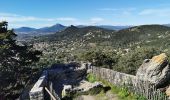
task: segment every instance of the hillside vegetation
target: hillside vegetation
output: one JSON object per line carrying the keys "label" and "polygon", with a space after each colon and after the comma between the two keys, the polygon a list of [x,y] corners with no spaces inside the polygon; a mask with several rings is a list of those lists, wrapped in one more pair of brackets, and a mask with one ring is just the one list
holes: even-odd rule
{"label": "hillside vegetation", "polygon": [[147,59],[152,57],[155,55],[159,54],[161,52],[170,53],[169,50],[170,27],[168,27],[160,25],[145,25],[132,27],[127,29],[119,30],[120,31],[109,30],[92,26],[85,27],[81,28],[75,27],[73,25],[60,32],[57,32],[54,34],[47,35],[36,38],[32,41],[33,44],[36,49],[42,50],[44,55],[43,56],[40,61],[39,66],[46,67],[53,64],[54,63],[60,63],[72,61],[88,61],[92,62],[93,65],[100,67],[105,67],[131,74],[135,74],[136,73],[136,69],[141,65],[144,59]]}

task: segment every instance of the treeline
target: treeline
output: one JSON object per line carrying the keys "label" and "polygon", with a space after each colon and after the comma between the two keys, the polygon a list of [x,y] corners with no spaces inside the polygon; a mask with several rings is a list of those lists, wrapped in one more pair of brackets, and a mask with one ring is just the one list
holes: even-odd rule
{"label": "treeline", "polygon": [[152,47],[143,47],[141,48],[137,48],[133,50],[126,51],[122,52],[124,51],[117,52],[113,51],[107,52],[103,52],[102,50],[96,51],[90,51],[83,53],[82,58],[82,60],[92,62],[93,65],[99,67],[103,67],[112,69],[118,71],[122,72],[135,75],[137,70],[144,60],[145,59],[150,59],[154,56],[161,53],[159,52],[163,52],[162,51],[156,48]]}

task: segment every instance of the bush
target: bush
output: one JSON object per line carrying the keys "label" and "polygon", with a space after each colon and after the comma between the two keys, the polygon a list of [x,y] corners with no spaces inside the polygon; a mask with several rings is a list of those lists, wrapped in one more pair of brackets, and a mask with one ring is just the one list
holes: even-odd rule
{"label": "bush", "polygon": [[103,87],[97,87],[92,89],[87,93],[91,95],[96,95],[100,93],[100,92],[105,90],[104,89]]}
{"label": "bush", "polygon": [[130,93],[127,88],[123,87],[125,88],[120,88],[120,90],[118,94],[118,96],[120,96],[122,98],[127,98],[130,94]]}
{"label": "bush", "polygon": [[[118,87],[109,82],[97,77],[96,77],[92,74],[87,74],[91,77],[95,77],[96,82],[97,81],[100,81],[105,85],[110,87],[111,88],[111,92],[115,93],[113,94],[118,94],[119,99],[122,100],[148,100],[146,98],[140,95],[133,94],[132,92],[129,92],[128,88],[126,86],[122,87]],[[100,94],[103,95],[103,93]]]}
{"label": "bush", "polygon": [[113,71],[114,70],[125,73],[130,74],[131,74],[135,75],[137,70],[144,60],[145,59],[150,59],[154,56],[160,54],[161,51],[155,48],[149,47],[151,48],[147,47],[149,48],[136,48],[135,50],[131,50],[133,51],[126,53],[128,54],[123,55],[119,58],[117,63],[116,66],[113,67]]}
{"label": "bush", "polygon": [[87,80],[88,81],[92,83],[93,83],[98,80],[96,78],[93,74],[88,74],[86,78]]}
{"label": "bush", "polygon": [[92,64],[98,67],[103,67],[112,69],[112,67],[116,64],[117,60],[117,56],[115,52],[111,51],[112,52],[104,52],[100,50],[98,51],[91,51],[83,53],[82,58],[83,60],[92,62]]}

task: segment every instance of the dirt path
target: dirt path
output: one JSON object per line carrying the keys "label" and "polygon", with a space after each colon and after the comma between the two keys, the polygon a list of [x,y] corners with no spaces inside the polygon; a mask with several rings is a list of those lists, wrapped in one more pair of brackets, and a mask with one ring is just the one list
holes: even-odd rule
{"label": "dirt path", "polygon": [[109,90],[106,94],[107,100],[119,100],[117,94],[114,94],[110,91]]}
{"label": "dirt path", "polygon": [[[117,94],[112,93],[110,90],[105,93],[100,93],[96,95],[82,95],[75,98],[73,99],[76,100],[119,100]],[[76,88],[81,88],[79,89],[83,88],[84,90],[88,90],[89,87],[92,87],[92,83],[91,83],[87,81],[81,81],[79,86]]]}
{"label": "dirt path", "polygon": [[74,99],[75,100],[119,100],[117,95],[112,93],[113,92],[109,91],[107,92],[103,95],[93,95],[95,96],[91,95],[82,95]]}
{"label": "dirt path", "polygon": [[82,98],[84,100],[95,100],[95,97],[93,96],[87,95],[83,95]]}

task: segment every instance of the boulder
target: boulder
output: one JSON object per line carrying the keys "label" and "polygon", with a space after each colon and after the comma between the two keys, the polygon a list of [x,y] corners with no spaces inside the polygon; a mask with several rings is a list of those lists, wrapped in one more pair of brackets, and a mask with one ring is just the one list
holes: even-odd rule
{"label": "boulder", "polygon": [[166,90],[166,95],[169,96],[170,96],[170,88],[169,86]]}
{"label": "boulder", "polygon": [[68,95],[68,91],[69,93],[72,89],[72,86],[70,85],[63,85],[62,96],[63,97],[67,96]]}
{"label": "boulder", "polygon": [[170,68],[169,64],[168,59],[165,53],[162,53],[162,54],[155,56],[151,59],[148,59],[144,60],[143,64],[141,65],[137,71],[136,75],[138,79],[147,80],[156,85],[156,88],[161,88],[165,87],[169,84],[170,80]]}
{"label": "boulder", "polygon": [[78,87],[73,87],[70,85],[64,85],[62,92],[62,98],[66,97],[67,96],[73,95],[78,93],[79,94],[84,94],[88,93],[88,92],[96,89],[100,89],[100,90],[104,88],[103,84],[101,82],[97,82],[91,83],[87,81],[83,80]]}

